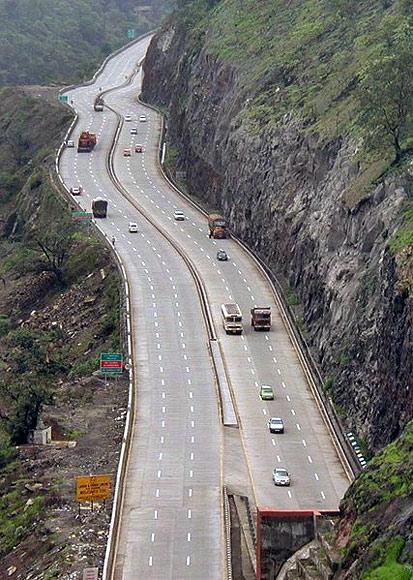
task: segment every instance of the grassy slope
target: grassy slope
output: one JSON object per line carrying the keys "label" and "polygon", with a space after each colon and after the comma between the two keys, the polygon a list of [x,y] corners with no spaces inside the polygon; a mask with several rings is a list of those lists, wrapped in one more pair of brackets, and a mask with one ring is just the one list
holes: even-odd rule
{"label": "grassy slope", "polygon": [[404,550],[413,515],[412,504],[413,442],[413,420],[408,425],[400,438],[379,452],[370,463],[366,472],[362,473],[348,491],[341,506],[346,516],[342,523],[342,528],[346,527],[347,519],[351,521],[350,535],[346,540],[343,552],[344,558],[343,562],[346,570],[355,559],[360,559],[359,574],[363,573],[364,580],[386,579],[405,580],[413,576],[413,557],[408,548]]}
{"label": "grassy slope", "polygon": [[[359,143],[360,174],[347,194],[347,205],[354,207],[382,174],[388,171],[394,158],[394,152],[389,138],[373,139],[371,129],[366,125],[365,112],[357,97],[358,76],[371,56],[384,42],[385,31],[393,29],[396,22],[404,21],[413,23],[413,4],[402,0],[295,0],[288,2],[281,0],[264,0],[258,3],[253,0],[225,0],[207,5],[205,0],[198,0],[189,4],[179,17],[190,31],[195,52],[205,41],[208,51],[237,68],[241,79],[240,88],[244,93],[246,104],[242,112],[244,124],[250,132],[257,133],[265,127],[280,125],[285,114],[290,111],[305,120],[306,130],[317,135],[323,141],[349,136]],[[395,253],[413,242],[413,201],[408,201],[403,210],[403,229],[390,244]],[[413,111],[411,110],[404,146],[412,145],[409,139],[413,132]],[[405,166],[411,161],[407,158]]]}
{"label": "grassy slope", "polygon": [[9,84],[27,84],[66,83],[90,76],[104,56],[128,41],[127,33],[129,29],[134,29],[137,35],[157,26],[165,7],[159,2],[149,0],[147,4],[153,7],[151,11],[135,14],[136,3],[132,0],[20,0],[16,2],[0,0],[0,85]]}

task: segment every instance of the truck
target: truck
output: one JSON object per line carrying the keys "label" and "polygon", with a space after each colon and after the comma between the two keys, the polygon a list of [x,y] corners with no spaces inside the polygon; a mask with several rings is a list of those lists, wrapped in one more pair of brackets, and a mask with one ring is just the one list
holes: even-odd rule
{"label": "truck", "polygon": [[106,200],[102,198],[95,198],[92,202],[92,209],[93,217],[96,218],[106,218],[107,216],[107,210],[108,204],[107,200]]}
{"label": "truck", "polygon": [[242,313],[238,304],[234,303],[227,303],[221,305],[221,313],[223,325],[226,334],[242,334],[243,330],[242,319]]}
{"label": "truck", "polygon": [[267,330],[267,331],[271,329],[271,307],[255,307],[251,309],[251,324],[255,331],[262,330]]}
{"label": "truck", "polygon": [[77,152],[91,152],[95,146],[97,141],[96,134],[88,131],[82,131],[79,137]]}
{"label": "truck", "polygon": [[102,112],[104,107],[104,102],[103,98],[99,95],[98,95],[95,100],[94,103],[94,110],[97,112]]}
{"label": "truck", "polygon": [[226,226],[226,219],[220,214],[215,212],[208,214],[209,238],[220,239],[224,239],[227,237]]}

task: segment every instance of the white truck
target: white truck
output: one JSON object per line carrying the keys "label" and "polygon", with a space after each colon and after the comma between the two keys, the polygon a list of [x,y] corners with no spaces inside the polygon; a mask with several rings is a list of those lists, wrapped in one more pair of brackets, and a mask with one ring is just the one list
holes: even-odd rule
{"label": "white truck", "polygon": [[226,334],[242,334],[243,330],[242,319],[242,313],[238,304],[234,303],[221,304],[221,313],[223,325]]}

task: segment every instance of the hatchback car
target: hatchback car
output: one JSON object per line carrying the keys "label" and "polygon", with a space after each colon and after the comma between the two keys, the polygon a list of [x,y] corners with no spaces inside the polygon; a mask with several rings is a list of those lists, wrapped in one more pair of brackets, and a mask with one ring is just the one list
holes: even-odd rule
{"label": "hatchback car", "polygon": [[135,128],[137,127],[133,128],[130,130],[130,134],[133,135],[137,135],[137,128]]}
{"label": "hatchback car", "polygon": [[222,250],[222,249],[217,252],[216,257],[218,261],[226,261],[228,260],[228,256],[226,252],[226,251]]}
{"label": "hatchback car", "polygon": [[130,157],[131,155],[131,149],[129,148],[125,148],[123,152],[123,156],[126,157]]}
{"label": "hatchback car", "polygon": [[135,152],[140,153],[144,152],[143,151],[143,146],[140,144],[136,144],[135,147]]}
{"label": "hatchback car", "polygon": [[81,195],[82,191],[82,187],[80,186],[75,186],[70,188],[70,193],[75,196],[80,195]]}
{"label": "hatchback car", "polygon": [[274,392],[272,387],[268,385],[262,385],[260,389],[260,396],[262,400],[274,400]]}
{"label": "hatchback car", "polygon": [[290,486],[291,481],[290,480],[290,476],[288,472],[285,468],[275,468],[273,471],[273,479],[274,485],[279,486]]}
{"label": "hatchback car", "polygon": [[125,122],[131,122],[132,120],[132,116],[130,114],[126,114],[124,118]]}
{"label": "hatchback car", "polygon": [[67,140],[66,145],[69,148],[73,148],[75,145],[73,140]]}
{"label": "hatchback car", "polygon": [[147,120],[147,116],[142,114],[142,115],[139,116],[139,121],[142,122],[146,122]]}
{"label": "hatchback car", "polygon": [[174,213],[174,219],[177,221],[184,221],[185,219],[184,213],[180,210],[175,210]]}
{"label": "hatchback car", "polygon": [[130,233],[138,233],[138,228],[137,223],[133,222],[129,222],[129,226],[128,228]]}
{"label": "hatchback car", "polygon": [[284,424],[282,419],[273,417],[268,420],[268,428],[271,434],[272,433],[284,433]]}

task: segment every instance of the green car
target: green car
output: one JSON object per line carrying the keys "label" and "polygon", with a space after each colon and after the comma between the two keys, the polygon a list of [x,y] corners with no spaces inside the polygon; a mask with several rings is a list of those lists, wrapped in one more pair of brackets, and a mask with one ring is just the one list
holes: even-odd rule
{"label": "green car", "polygon": [[260,389],[260,396],[262,400],[274,400],[274,392],[272,387],[268,385],[262,385]]}

